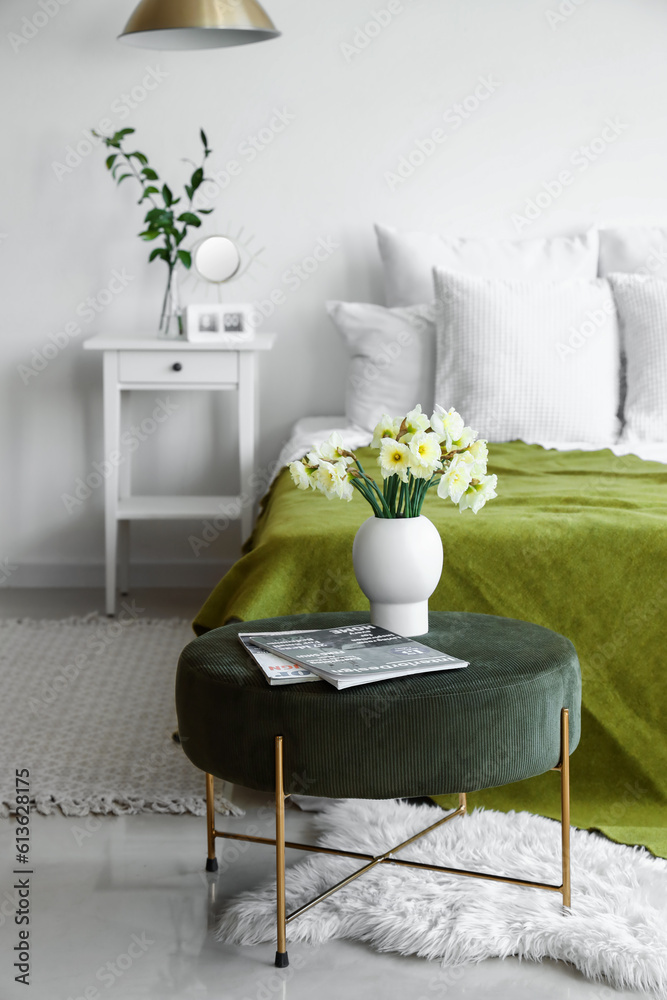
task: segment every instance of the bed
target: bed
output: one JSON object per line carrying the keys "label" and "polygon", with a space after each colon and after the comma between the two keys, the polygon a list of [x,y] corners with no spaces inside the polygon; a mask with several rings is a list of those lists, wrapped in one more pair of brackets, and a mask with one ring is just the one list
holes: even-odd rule
{"label": "bed", "polygon": [[[278,464],[297,459],[336,428],[370,472],[378,472],[368,443],[381,413],[404,414],[419,400],[429,415],[435,402],[454,407],[490,444],[489,472],[498,476],[498,496],[477,515],[461,515],[456,507],[429,494],[423,510],[442,534],[445,570],[430,603],[431,609],[485,613],[536,622],[569,637],[578,649],[583,675],[582,741],[573,759],[573,823],[667,856],[667,316],[667,275],[659,271],[667,257],[667,229],[619,229],[519,242],[411,233],[376,227],[389,306],[335,302],[326,308],[349,353],[345,417],[300,420]],[[301,612],[360,610],[369,607],[354,578],[351,556],[353,537],[370,510],[357,493],[349,504],[295,489],[284,467],[272,484],[243,555],[212,593],[193,624],[198,634],[235,619],[250,620]],[[502,809],[525,809],[555,817],[559,807],[557,783],[551,775],[475,795],[476,803]]]}
{"label": "bed", "polygon": [[[460,515],[457,509],[429,495],[424,511],[441,532],[446,560],[441,581],[429,604],[432,609],[470,611],[534,621],[570,637],[578,651],[583,672],[584,704],[582,743],[573,758],[573,822],[581,827],[598,828],[621,842],[644,844],[657,854],[667,855],[667,693],[665,640],[667,636],[667,463],[645,460],[620,448],[594,451],[549,449],[517,441],[490,446],[490,471],[499,475],[500,496],[477,517]],[[258,522],[241,558],[212,592],[193,625],[198,634],[233,620],[252,620],[299,612],[362,610],[369,607],[355,580],[351,560],[352,538],[369,509],[357,494],[351,503],[330,502],[320,494],[297,492],[284,468],[265,497]],[[522,808],[558,816],[558,784],[548,777],[476,795],[474,802],[498,808]],[[286,460],[304,451],[304,441],[325,436],[335,421],[301,421],[282,456]],[[371,449],[359,449],[364,467],[375,472]],[[364,435],[353,431],[346,438],[352,444]]]}

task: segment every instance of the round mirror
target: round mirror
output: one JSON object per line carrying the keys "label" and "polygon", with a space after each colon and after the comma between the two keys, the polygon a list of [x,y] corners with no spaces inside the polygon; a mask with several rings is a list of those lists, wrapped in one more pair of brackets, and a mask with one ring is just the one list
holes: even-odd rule
{"label": "round mirror", "polygon": [[194,265],[197,272],[203,279],[213,283],[222,283],[228,280],[238,271],[241,261],[239,252],[234,242],[226,236],[210,236],[202,240],[195,249],[193,256]]}

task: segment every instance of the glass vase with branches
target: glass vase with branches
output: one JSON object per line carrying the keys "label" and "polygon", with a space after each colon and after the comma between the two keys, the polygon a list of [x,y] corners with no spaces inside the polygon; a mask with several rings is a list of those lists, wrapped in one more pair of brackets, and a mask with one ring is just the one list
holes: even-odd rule
{"label": "glass vase with branches", "polygon": [[105,163],[118,186],[126,179],[134,179],[140,186],[139,206],[149,201],[150,207],[144,217],[144,228],[138,235],[146,242],[161,240],[163,244],[150,251],[149,262],[160,259],[166,263],[168,270],[167,282],[160,315],[159,330],[164,337],[175,333],[172,326],[176,325],[176,335],[183,336],[183,319],[178,304],[176,270],[179,264],[189,270],[192,265],[192,253],[183,246],[189,231],[203,225],[200,217],[211,213],[213,208],[195,208],[194,203],[195,194],[205,180],[205,164],[212,152],[204,129],[199,129],[203,150],[200,165],[190,161],[194,169],[188,182],[184,186],[184,195],[176,197],[168,184],[162,181],[142,151],[127,149],[127,139],[136,131],[132,128],[124,128],[109,136],[94,133],[110,151]]}

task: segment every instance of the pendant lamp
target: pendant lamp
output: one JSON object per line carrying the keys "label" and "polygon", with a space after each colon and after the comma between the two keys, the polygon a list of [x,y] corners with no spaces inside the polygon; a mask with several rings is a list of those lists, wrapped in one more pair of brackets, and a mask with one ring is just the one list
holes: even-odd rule
{"label": "pendant lamp", "polygon": [[270,18],[256,0],[141,0],[119,37],[120,41],[141,48],[168,50],[193,50],[233,46],[271,39],[280,35]]}

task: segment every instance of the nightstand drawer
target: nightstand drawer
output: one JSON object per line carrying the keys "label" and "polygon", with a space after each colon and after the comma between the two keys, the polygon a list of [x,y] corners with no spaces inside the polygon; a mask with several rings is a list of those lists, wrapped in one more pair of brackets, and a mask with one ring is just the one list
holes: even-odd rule
{"label": "nightstand drawer", "polygon": [[234,351],[119,351],[119,379],[121,383],[157,383],[169,385],[185,384],[230,383],[238,383],[238,354]]}

